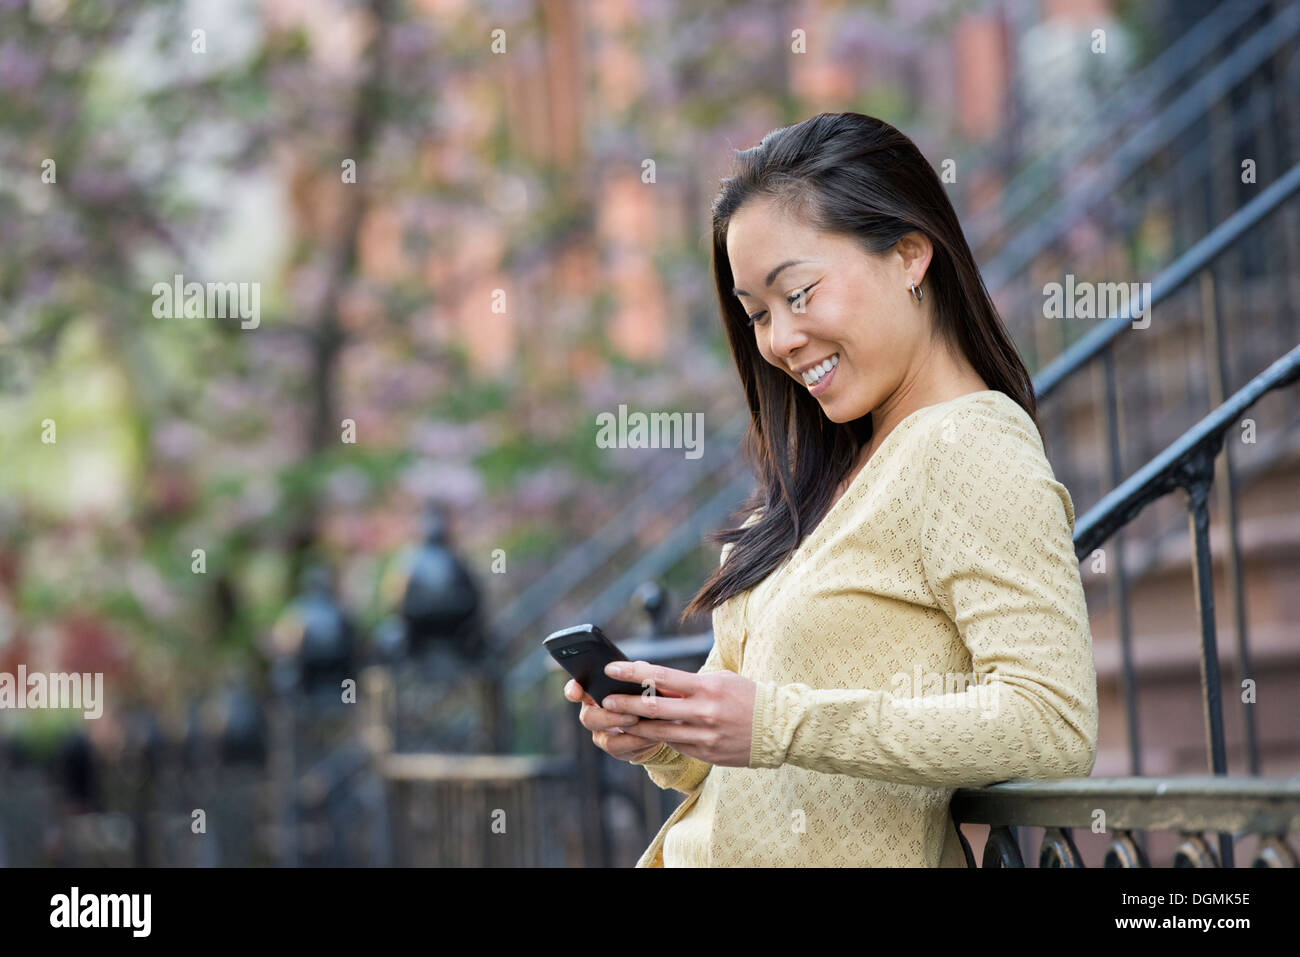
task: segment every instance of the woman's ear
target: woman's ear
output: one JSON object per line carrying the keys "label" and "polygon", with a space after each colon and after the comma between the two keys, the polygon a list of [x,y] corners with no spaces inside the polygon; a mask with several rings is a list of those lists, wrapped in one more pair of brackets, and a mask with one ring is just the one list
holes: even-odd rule
{"label": "woman's ear", "polygon": [[903,273],[909,279],[915,281],[917,285],[921,284],[925,276],[933,254],[933,247],[930,239],[924,232],[913,231],[906,234],[895,244],[894,251],[899,256]]}

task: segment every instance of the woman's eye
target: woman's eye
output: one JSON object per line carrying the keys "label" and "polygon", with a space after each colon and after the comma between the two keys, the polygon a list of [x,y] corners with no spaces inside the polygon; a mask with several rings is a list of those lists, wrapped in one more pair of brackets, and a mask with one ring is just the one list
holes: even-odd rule
{"label": "woman's eye", "polygon": [[[819,283],[814,283],[798,291],[787,298],[787,303],[793,308],[801,298],[806,299],[807,294]],[[748,317],[748,325],[752,327],[761,318],[766,314],[765,310]]]}
{"label": "woman's eye", "polygon": [[798,291],[787,298],[787,302],[793,307],[802,299],[806,299],[807,295],[818,283],[814,283]]}

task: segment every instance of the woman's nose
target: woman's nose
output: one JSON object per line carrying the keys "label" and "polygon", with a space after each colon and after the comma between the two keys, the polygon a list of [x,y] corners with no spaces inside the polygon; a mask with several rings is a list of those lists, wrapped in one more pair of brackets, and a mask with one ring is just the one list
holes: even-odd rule
{"label": "woman's nose", "polygon": [[799,328],[798,318],[788,315],[779,317],[774,315],[770,321],[771,333],[771,349],[776,356],[784,360],[789,360],[797,350],[806,345],[807,337]]}

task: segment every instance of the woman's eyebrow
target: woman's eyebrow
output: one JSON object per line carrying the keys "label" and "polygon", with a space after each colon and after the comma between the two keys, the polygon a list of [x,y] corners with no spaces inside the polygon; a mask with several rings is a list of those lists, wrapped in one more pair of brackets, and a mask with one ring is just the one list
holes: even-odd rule
{"label": "woman's eyebrow", "polygon": [[[778,274],[783,270],[791,266],[816,261],[810,260],[789,260],[776,267],[768,273],[765,282],[765,287],[770,287],[775,280]],[[748,296],[752,294],[737,288],[733,288],[733,294],[738,296],[743,295]]]}

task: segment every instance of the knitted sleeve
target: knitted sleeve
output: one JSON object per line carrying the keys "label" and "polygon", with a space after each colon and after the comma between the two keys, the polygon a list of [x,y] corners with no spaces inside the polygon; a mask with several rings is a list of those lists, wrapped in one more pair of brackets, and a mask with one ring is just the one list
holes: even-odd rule
{"label": "knitted sleeve", "polygon": [[1009,779],[1087,776],[1095,762],[1098,719],[1096,679],[1087,609],[1072,541],[1074,514],[1068,491],[1054,478],[1032,419],[1020,409],[998,411],[972,404],[946,414],[925,438],[915,461],[920,502],[918,561],[930,593],[970,653],[971,675],[925,675],[922,689],[911,688],[912,675],[895,677],[894,690],[818,689],[798,684],[757,683],[750,768],[773,768],[787,763],[810,770],[933,787],[981,786]]}
{"label": "knitted sleeve", "polygon": [[[643,759],[630,762],[645,766],[650,778],[661,788],[678,790],[688,794],[702,782],[713,766],[707,762],[678,752],[665,742],[660,748]],[[713,618],[714,644],[699,674],[722,670],[739,671],[738,665],[730,651],[730,636],[727,623],[729,619],[718,614],[725,605],[715,610]],[[759,508],[742,524],[742,528],[749,527],[760,519],[763,510]],[[734,545],[728,542],[721,550],[719,565],[724,564]]]}

